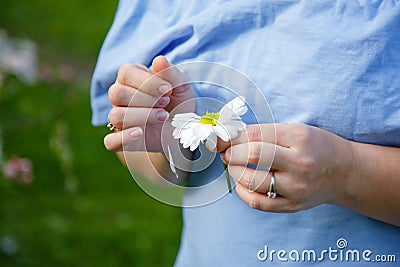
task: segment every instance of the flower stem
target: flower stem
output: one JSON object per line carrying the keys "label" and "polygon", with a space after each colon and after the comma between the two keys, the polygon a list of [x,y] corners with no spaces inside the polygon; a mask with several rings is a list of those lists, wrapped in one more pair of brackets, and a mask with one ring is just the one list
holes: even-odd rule
{"label": "flower stem", "polygon": [[228,186],[229,193],[232,193],[232,188],[230,178],[229,171],[228,173],[227,165],[224,163],[223,162],[226,177],[226,181]]}

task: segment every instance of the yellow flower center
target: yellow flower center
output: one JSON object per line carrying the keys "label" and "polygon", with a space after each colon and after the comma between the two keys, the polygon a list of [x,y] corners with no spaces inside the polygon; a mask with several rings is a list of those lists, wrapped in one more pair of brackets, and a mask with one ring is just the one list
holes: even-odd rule
{"label": "yellow flower center", "polygon": [[218,118],[219,120],[220,114],[218,113],[211,113],[207,111],[205,115],[200,118],[200,123],[203,124],[211,124],[212,126],[216,126],[217,124]]}

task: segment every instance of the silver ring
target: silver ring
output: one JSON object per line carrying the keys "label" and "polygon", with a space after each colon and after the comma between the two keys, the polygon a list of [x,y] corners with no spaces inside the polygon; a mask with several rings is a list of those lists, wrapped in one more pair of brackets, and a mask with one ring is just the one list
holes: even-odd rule
{"label": "silver ring", "polygon": [[118,130],[118,128],[112,124],[109,120],[109,117],[107,117],[107,123],[106,127],[109,128],[110,131],[117,130]]}
{"label": "silver ring", "polygon": [[116,129],[119,129],[111,123],[110,122],[106,125],[107,127],[107,129],[108,127],[110,131],[112,131]]}
{"label": "silver ring", "polygon": [[274,172],[271,172],[271,181],[269,187],[269,191],[267,193],[268,198],[272,198],[272,199],[276,198],[277,194],[275,190],[275,179]]}

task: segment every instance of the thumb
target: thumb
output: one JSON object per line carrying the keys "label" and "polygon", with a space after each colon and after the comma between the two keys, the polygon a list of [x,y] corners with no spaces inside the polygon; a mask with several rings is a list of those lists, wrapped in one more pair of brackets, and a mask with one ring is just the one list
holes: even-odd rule
{"label": "thumb", "polygon": [[167,81],[172,85],[174,89],[174,93],[182,92],[187,90],[189,86],[188,83],[186,76],[175,66],[169,63],[165,56],[158,56],[153,60],[152,65],[152,67],[155,74],[157,76]]}
{"label": "thumb", "polygon": [[161,55],[159,56],[158,56],[153,59],[152,66],[155,73],[159,73],[171,66],[172,66],[168,61],[166,57]]}

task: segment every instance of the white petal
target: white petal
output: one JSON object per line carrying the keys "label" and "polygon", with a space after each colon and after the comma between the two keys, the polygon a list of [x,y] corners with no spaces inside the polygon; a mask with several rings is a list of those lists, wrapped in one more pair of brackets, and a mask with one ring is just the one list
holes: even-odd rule
{"label": "white petal", "polygon": [[193,151],[198,147],[200,143],[200,139],[198,138],[195,139],[191,141],[190,150]]}
{"label": "white petal", "polygon": [[172,125],[176,127],[173,132],[173,136],[175,139],[179,139],[180,138],[185,134],[184,132],[189,129],[189,130],[200,124],[199,121],[199,119],[193,119],[193,118],[189,120],[191,121],[174,121],[173,120]]}
{"label": "white petal", "polygon": [[187,134],[187,131],[192,132],[192,129],[198,124],[194,123],[189,123],[183,127],[174,129],[173,134],[173,135],[176,139],[180,138],[184,135]]}
{"label": "white petal", "polygon": [[232,120],[227,123],[223,124],[227,129],[228,127],[228,132],[231,132],[231,129],[233,129],[240,132],[246,130],[246,124],[243,122],[239,120]]}
{"label": "white petal", "polygon": [[216,148],[217,144],[217,136],[215,132],[212,132],[207,139],[207,142],[206,143],[208,147],[212,150],[214,150]]}
{"label": "white petal", "polygon": [[172,157],[171,150],[170,152],[170,148],[171,147],[167,146],[168,153],[168,157],[170,165],[170,167],[171,171],[175,174],[176,178],[178,178],[178,174],[175,168],[174,163]]}
{"label": "white petal", "polygon": [[173,136],[175,139],[179,139],[180,138],[180,134],[181,130],[179,128],[175,128],[173,132]]}
{"label": "white petal", "polygon": [[200,118],[200,116],[194,113],[182,113],[174,115],[173,120],[183,120],[187,121],[193,118]]}
{"label": "white petal", "polygon": [[192,124],[192,126],[187,128],[182,129],[181,128],[179,133],[180,143],[184,146],[182,147],[186,148],[190,147],[190,150],[193,151],[199,146],[200,142],[202,142],[207,139],[207,138],[210,134],[212,131],[212,126],[198,123],[199,124]]}
{"label": "white petal", "polygon": [[234,115],[239,116],[241,116],[245,114],[248,110],[247,106],[246,105],[245,100],[243,96],[238,96],[232,100],[222,107],[219,113],[220,115],[219,121],[223,123],[231,119]]}
{"label": "white petal", "polygon": [[197,148],[200,142],[199,136],[198,138],[196,135],[192,135],[192,136],[188,143],[189,145],[190,150],[193,151]]}
{"label": "white petal", "polygon": [[176,139],[180,139],[180,143],[182,144],[184,148],[190,148],[191,151],[193,151],[198,147],[200,143],[207,139],[212,134],[214,134],[216,140],[216,134],[213,133],[213,126],[210,124],[200,124],[200,118],[202,118],[194,113],[186,113],[182,114],[178,114],[174,116],[172,120],[172,124],[175,128],[173,132],[173,137]]}
{"label": "white petal", "polygon": [[183,130],[180,133],[180,142],[183,146],[185,148],[189,147],[193,138],[193,133],[192,129],[188,128],[189,129]]}
{"label": "white petal", "polygon": [[200,141],[202,141],[206,140],[213,131],[213,126],[210,124],[199,124],[193,128],[193,134],[199,137],[200,139]]}
{"label": "white petal", "polygon": [[171,125],[175,127],[176,128],[180,128],[184,126],[189,122],[187,121],[173,120],[171,123]]}
{"label": "white petal", "polygon": [[229,125],[227,126],[225,126],[226,131],[229,133],[230,139],[236,138],[238,136],[238,132],[240,132],[235,128]]}
{"label": "white petal", "polygon": [[216,135],[222,139],[222,140],[226,142],[230,140],[230,134],[225,126],[221,124],[217,124],[219,125],[213,127],[213,129]]}
{"label": "white petal", "polygon": [[[172,126],[177,127],[182,127],[192,122],[199,122],[200,118],[198,115],[189,113],[185,113],[185,114],[176,114],[172,120]],[[183,116],[177,116],[179,115],[185,115]]]}
{"label": "white petal", "polygon": [[245,114],[248,110],[248,109],[245,102],[245,98],[243,96],[239,96],[232,100],[233,101],[228,102],[228,106],[233,110],[236,115],[241,116]]}
{"label": "white petal", "polygon": [[184,148],[188,148],[191,144],[191,139],[186,139],[182,138],[181,137],[180,142]]}

